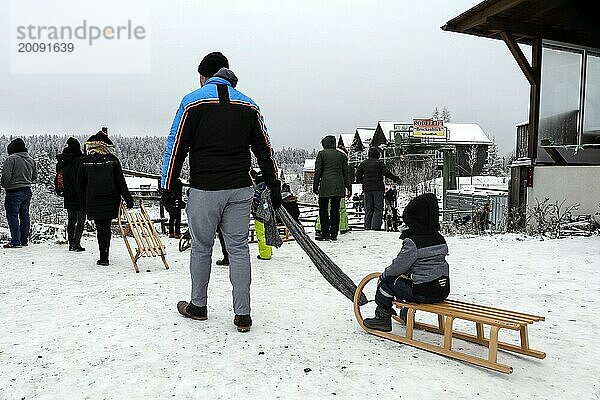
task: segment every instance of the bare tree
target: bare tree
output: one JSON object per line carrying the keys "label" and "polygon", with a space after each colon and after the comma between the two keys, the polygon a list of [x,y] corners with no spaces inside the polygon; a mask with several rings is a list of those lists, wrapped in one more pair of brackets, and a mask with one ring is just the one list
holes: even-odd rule
{"label": "bare tree", "polygon": [[473,183],[474,167],[478,159],[478,146],[476,145],[471,145],[467,151],[466,155],[467,157],[467,163],[470,169],[471,182],[471,186]]}

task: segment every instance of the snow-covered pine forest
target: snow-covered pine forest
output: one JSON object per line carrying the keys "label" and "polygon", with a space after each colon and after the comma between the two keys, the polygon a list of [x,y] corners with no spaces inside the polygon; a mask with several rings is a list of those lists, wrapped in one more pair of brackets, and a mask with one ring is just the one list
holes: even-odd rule
{"label": "snow-covered pine forest", "polygon": [[[29,152],[36,161],[38,169],[38,182],[32,189],[34,193],[31,205],[32,223],[64,224],[66,220],[66,214],[62,205],[62,199],[54,194],[54,184],[56,157],[62,150],[68,137],[74,136],[83,144],[89,135],[44,135],[23,136]],[[123,168],[148,173],[159,174],[161,170],[166,138],[154,136],[136,137],[110,135],[116,147],[116,153],[120,160]],[[309,151],[304,149],[285,148],[275,151],[275,157],[278,165],[284,172],[300,175],[305,158],[315,157],[316,150]],[[17,136],[1,135],[0,140],[0,166],[4,161],[7,155],[7,145]],[[6,227],[5,209],[0,206],[0,227]],[[183,178],[187,178],[187,165],[182,174]],[[0,193],[0,199],[3,203],[4,194]]]}

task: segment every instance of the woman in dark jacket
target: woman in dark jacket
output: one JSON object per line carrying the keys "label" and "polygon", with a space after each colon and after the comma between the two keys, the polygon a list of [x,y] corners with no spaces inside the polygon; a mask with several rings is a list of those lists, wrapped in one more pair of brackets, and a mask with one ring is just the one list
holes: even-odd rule
{"label": "woman in dark jacket", "polygon": [[109,251],[111,235],[111,220],[117,217],[122,197],[128,208],[133,208],[133,199],[128,189],[119,160],[114,154],[114,146],[112,142],[104,132],[101,131],[91,136],[85,143],[86,153],[84,157],[78,178],[80,194],[84,195],[87,215],[89,219],[95,221],[100,257],[96,264],[105,266],[109,264]]}
{"label": "woman in dark jacket", "polygon": [[86,250],[80,244],[86,218],[85,207],[83,200],[78,194],[77,181],[77,175],[81,167],[83,156],[80,143],[76,138],[71,137],[66,141],[66,146],[61,154],[57,155],[55,186],[56,193],[64,199],[64,207],[67,211],[68,218],[67,229],[67,234],[69,246],[69,251],[74,251],[81,252]]}
{"label": "woman in dark jacket", "polygon": [[345,194],[351,195],[351,185],[348,174],[348,160],[346,155],[341,151],[336,148],[336,140],[334,135],[328,135],[322,139],[323,150],[318,152],[315,164],[315,172],[313,186],[313,192],[319,195],[319,216],[321,224],[321,235],[316,238],[318,240],[337,240],[340,218],[340,203]]}
{"label": "woman in dark jacket", "polygon": [[356,181],[363,184],[363,190],[365,206],[365,216],[364,225],[366,230],[381,230],[385,187],[383,178],[384,176],[400,184],[400,178],[390,172],[386,165],[380,159],[380,153],[379,149],[375,147],[370,147],[368,153],[368,159],[363,161],[358,167],[356,171]]}

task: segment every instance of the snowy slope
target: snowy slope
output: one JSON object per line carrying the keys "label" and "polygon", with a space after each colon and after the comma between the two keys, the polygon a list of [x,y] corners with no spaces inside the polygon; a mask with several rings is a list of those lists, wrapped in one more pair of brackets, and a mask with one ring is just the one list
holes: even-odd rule
{"label": "snowy slope", "polygon": [[[229,398],[260,399],[378,399],[474,399],[587,399],[600,397],[597,360],[600,356],[599,322],[596,317],[600,302],[600,237],[543,241],[510,235],[490,237],[449,238],[452,290],[453,298],[544,315],[547,319],[530,329],[531,346],[547,352],[547,358],[541,361],[501,352],[498,360],[514,366],[514,374],[507,376],[368,335],[355,323],[351,303],[328,285],[293,241],[284,244],[271,261],[256,261],[256,245],[251,245],[253,261],[253,330],[247,334],[238,334],[232,324],[231,289],[226,268],[214,266],[209,291],[209,321],[201,322],[182,318],[175,310],[177,300],[188,300],[190,285],[187,261],[190,253],[175,253],[175,240],[167,241],[171,269],[165,272],[157,259],[141,260],[141,274],[134,274],[121,239],[113,238],[112,266],[97,268],[95,242],[86,238],[87,253],[68,253],[64,245],[42,244],[19,250],[0,250],[3,270],[0,285],[0,399],[206,399]],[[320,244],[356,282],[369,272],[382,269],[398,250],[399,241],[396,233],[355,232],[341,236],[339,242]],[[477,346],[458,341],[456,345],[477,351]]]}

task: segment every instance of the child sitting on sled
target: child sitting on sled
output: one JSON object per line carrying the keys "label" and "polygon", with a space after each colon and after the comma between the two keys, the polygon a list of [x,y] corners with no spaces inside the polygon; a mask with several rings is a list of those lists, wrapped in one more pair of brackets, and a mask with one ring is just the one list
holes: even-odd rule
{"label": "child sitting on sled", "polygon": [[[440,233],[438,200],[434,194],[428,193],[415,198],[405,207],[402,218],[408,228],[403,231],[400,237],[403,241],[400,253],[384,271],[379,280],[375,298],[377,306],[374,318],[364,319],[364,325],[368,328],[388,332],[392,330],[391,317],[395,312],[392,308],[393,300],[421,303],[435,303],[445,300],[449,293],[449,266],[445,259],[448,249],[445,239]],[[400,317],[406,321],[407,310],[403,308],[400,312]]]}

